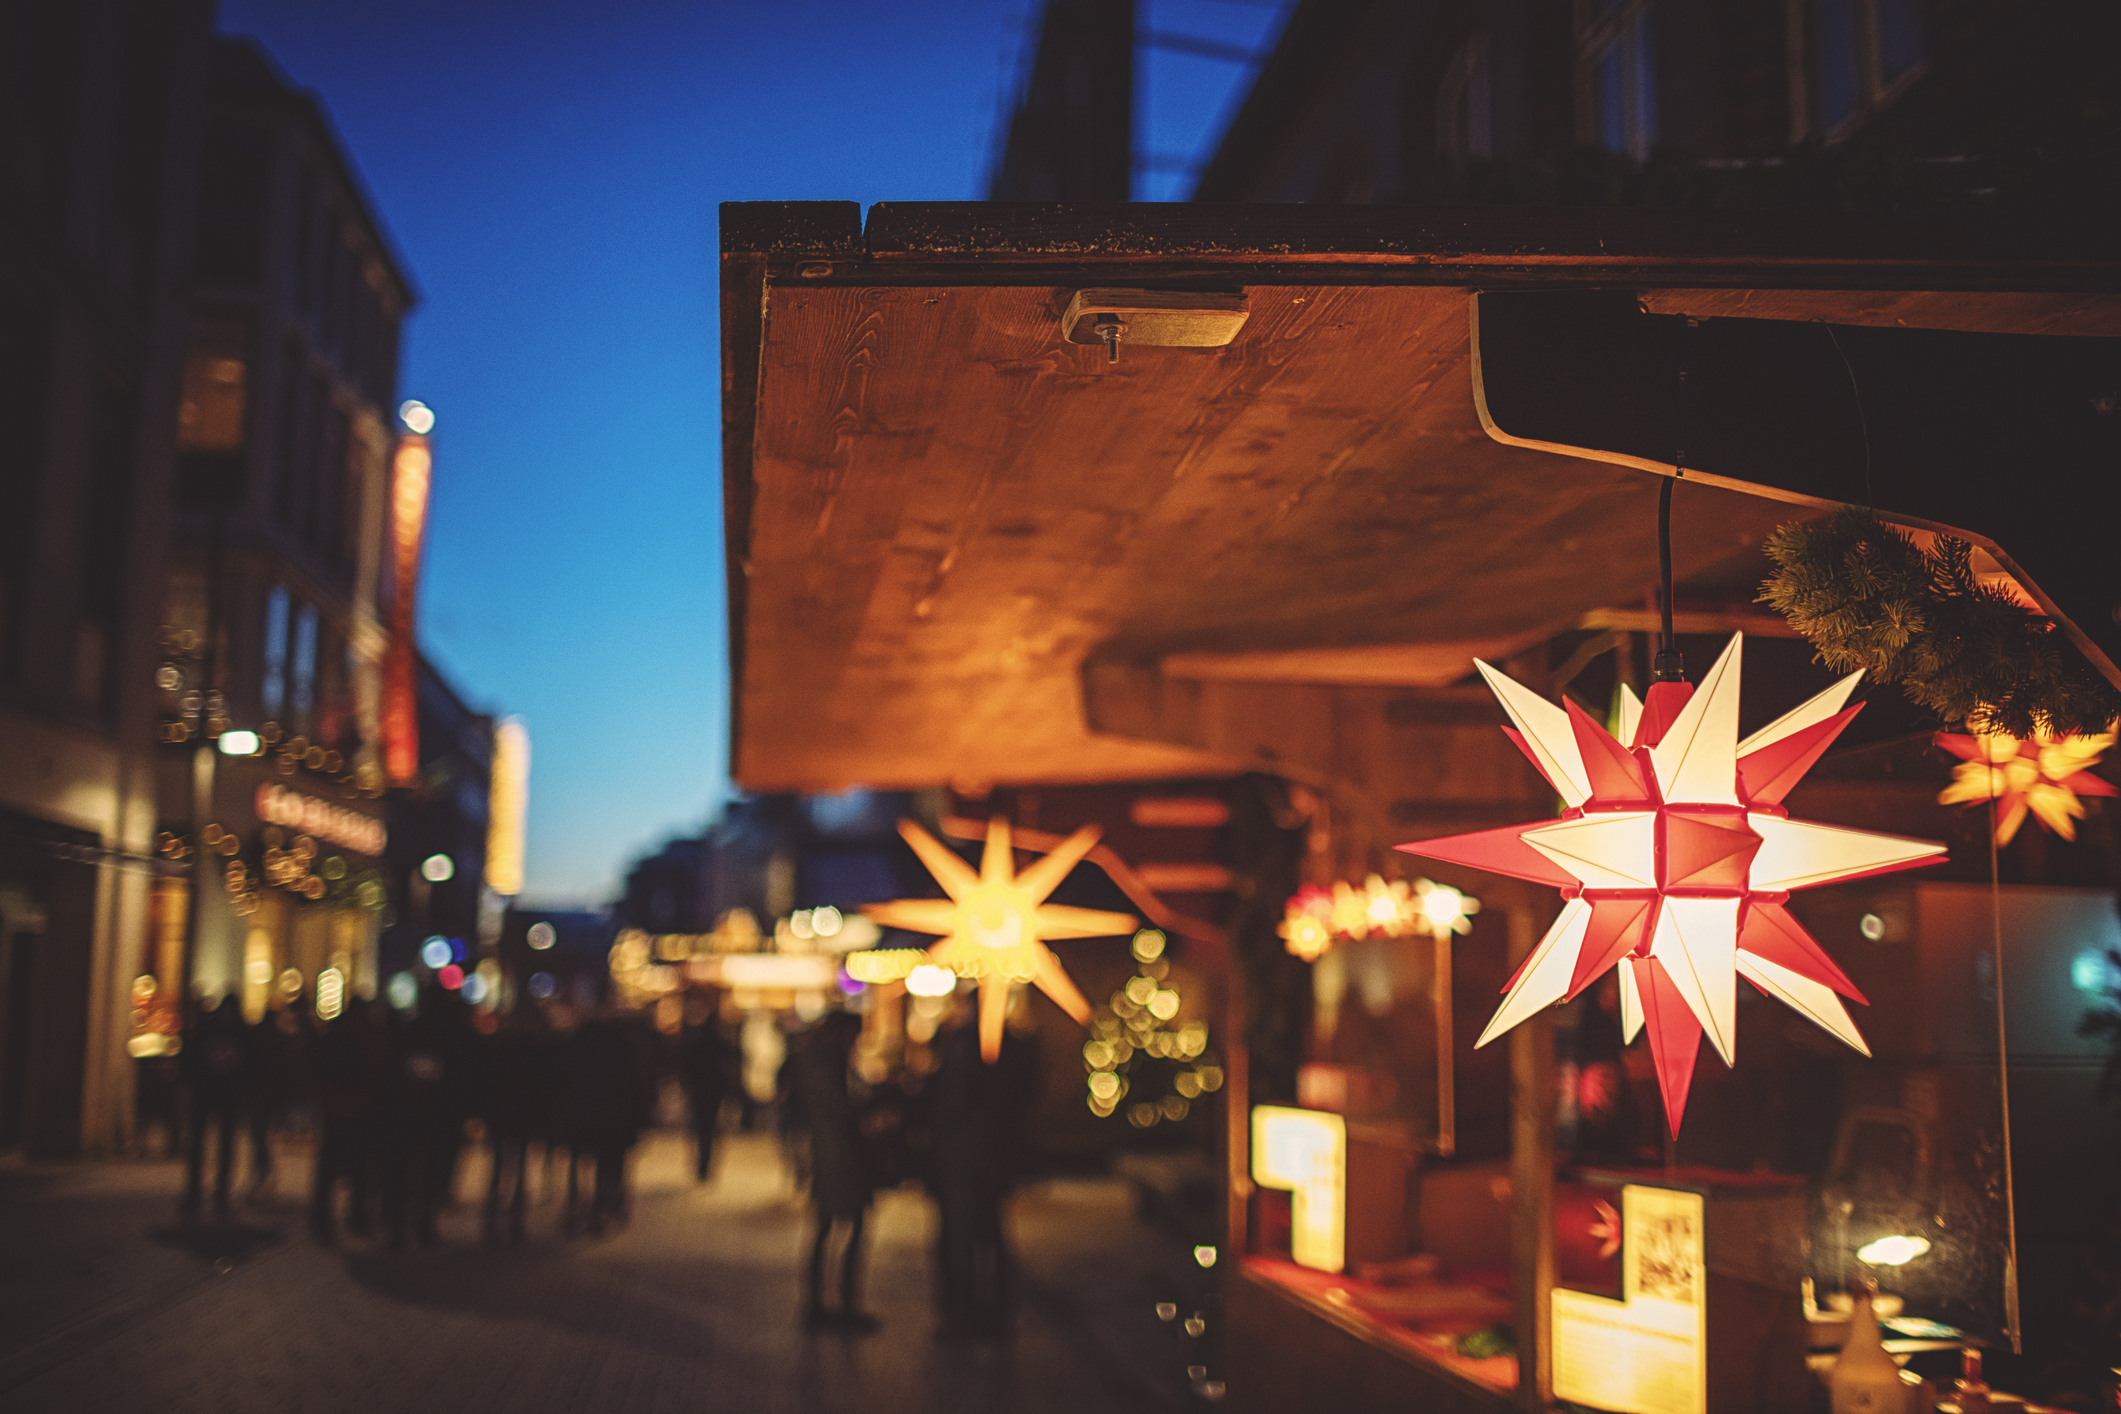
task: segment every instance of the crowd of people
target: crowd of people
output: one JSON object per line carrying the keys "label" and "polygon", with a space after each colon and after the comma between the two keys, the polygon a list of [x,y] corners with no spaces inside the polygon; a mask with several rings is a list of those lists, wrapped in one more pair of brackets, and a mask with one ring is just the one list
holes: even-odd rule
{"label": "crowd of people", "polygon": [[[308,1220],[314,1237],[331,1243],[342,1228],[361,1236],[380,1232],[393,1248],[437,1242],[437,1216],[450,1199],[467,1139],[477,1135],[493,1146],[484,1216],[488,1240],[523,1237],[531,1146],[565,1163],[566,1223],[596,1230],[624,1215],[626,1158],[652,1117],[659,1083],[654,1033],[635,1016],[593,1013],[577,1021],[539,1008],[525,1008],[482,1030],[458,994],[430,984],[409,1016],[375,1004],[353,1005],[326,1024],[288,1008],[247,1023],[233,996],[203,1010],[185,1033],[178,1060],[185,1091],[183,1215],[201,1216],[212,1157],[212,1205],[218,1217],[231,1214],[240,1140],[247,1134],[252,1192],[272,1183],[275,1134],[299,1106],[308,1108],[317,1150]],[[580,1179],[585,1165],[593,1172],[585,1209]]]}
{"label": "crowd of people", "polygon": [[298,1116],[314,1133],[315,1161],[308,1222],[317,1241],[377,1235],[394,1249],[434,1245],[468,1144],[488,1147],[482,1217],[487,1242],[522,1241],[538,1163],[565,1185],[564,1230],[597,1232],[626,1218],[628,1156],[652,1121],[666,1080],[683,1088],[698,1181],[711,1181],[716,1139],[732,1109],[739,1124],[775,1128],[813,1211],[801,1317],[807,1329],[862,1334],[881,1324],[861,1300],[867,1217],[878,1191],[922,1181],[940,1210],[936,1254],[938,1335],[955,1340],[1006,1336],[1014,1291],[1002,1204],[1020,1174],[1025,1122],[1033,1105],[1032,1044],[1011,1032],[996,1063],[984,1062],[970,1019],[945,1021],[921,1072],[865,1083],[853,1061],[862,1019],[846,1012],[772,1024],[780,1064],[755,1078],[734,1033],[709,1006],[696,1007],[676,1036],[662,1036],[637,1014],[534,1005],[479,1022],[459,995],[430,983],[408,1015],[375,1003],[354,1005],[326,1024],[297,1009],[274,1010],[249,1023],[233,996],[203,1008],[185,1032],[177,1063],[185,1099],[179,1131],[186,1166],[180,1210],[189,1219],[232,1214],[239,1156],[246,1149],[252,1195],[273,1184],[275,1135]]}

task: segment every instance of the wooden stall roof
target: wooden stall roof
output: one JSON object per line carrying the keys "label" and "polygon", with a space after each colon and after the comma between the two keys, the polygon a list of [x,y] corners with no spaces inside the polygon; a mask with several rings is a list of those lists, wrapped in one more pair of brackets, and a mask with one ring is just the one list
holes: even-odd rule
{"label": "wooden stall roof", "polygon": [[[1176,677],[1443,685],[1465,674],[1474,655],[1498,655],[1614,610],[1640,610],[1654,574],[1655,478],[1623,467],[1504,445],[1482,431],[1469,379],[1469,293],[1493,288],[1624,288],[1656,310],[2011,333],[2121,335],[2121,258],[2095,235],[1946,221],[1630,210],[882,204],[863,217],[855,203],[746,203],[722,207],[725,477],[738,782],[757,790],[1141,778],[1233,768],[1202,752],[1091,731],[1082,702],[1085,663],[1154,664]],[[1091,286],[1244,291],[1251,314],[1224,349],[1124,347],[1119,363],[1061,337],[1061,315],[1075,289]],[[1692,484],[1677,498],[1676,574],[1708,575],[1793,514],[1786,504]]]}

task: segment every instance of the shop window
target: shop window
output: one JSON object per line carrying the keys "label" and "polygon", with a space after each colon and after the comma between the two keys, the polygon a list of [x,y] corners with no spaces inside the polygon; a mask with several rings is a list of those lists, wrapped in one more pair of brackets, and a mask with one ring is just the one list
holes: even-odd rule
{"label": "shop window", "polygon": [[213,324],[200,330],[186,355],[179,412],[178,446],[187,451],[226,452],[239,450],[244,445],[248,387],[247,333],[240,324]]}
{"label": "shop window", "polygon": [[1492,155],[1492,129],[1487,35],[1476,31],[1461,45],[1442,81],[1437,96],[1436,128],[1438,155],[1447,161],[1457,163]]}
{"label": "shop window", "polygon": [[1792,63],[1792,110],[1807,120],[1798,137],[1817,132],[1830,142],[1845,136],[1873,112],[1897,98],[1923,71],[1923,30],[1920,0],[1792,0],[1791,33],[1798,41],[1797,62]]}
{"label": "shop window", "polygon": [[290,613],[290,597],[286,586],[275,584],[269,592],[266,604],[263,669],[261,680],[261,708],[267,720],[278,718],[287,704],[288,640]]}
{"label": "shop window", "polygon": [[1645,160],[1656,138],[1656,115],[1652,9],[1649,0],[1593,0],[1578,26],[1577,71],[1580,135],[1588,141],[1638,162]]}

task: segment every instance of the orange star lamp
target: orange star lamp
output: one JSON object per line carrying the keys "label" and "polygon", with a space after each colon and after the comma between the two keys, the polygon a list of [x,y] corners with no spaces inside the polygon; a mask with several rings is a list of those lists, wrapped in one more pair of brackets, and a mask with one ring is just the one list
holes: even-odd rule
{"label": "orange star lamp", "polygon": [[1947,848],[1937,843],[1790,819],[1781,802],[1861,708],[1844,706],[1861,674],[1851,675],[1742,741],[1737,734],[1742,636],[1734,636],[1697,689],[1684,682],[1655,683],[1643,701],[1625,692],[1618,739],[1570,700],[1559,708],[1481,662],[1477,665],[1514,724],[1505,729],[1559,794],[1566,808],[1557,819],[1398,846],[1403,851],[1558,887],[1566,903],[1559,918],[1507,985],[1503,1002],[1476,1046],[1485,1045],[1548,1005],[1572,999],[1617,966],[1627,1041],[1647,1030],[1670,1131],[1678,1134],[1702,1035],[1727,1065],[1735,1064],[1735,983],[1739,976],[1868,1056],[1841,999],[1866,1000],[1784,906],[1793,891],[1936,862]]}
{"label": "orange star lamp", "polygon": [[1129,935],[1138,924],[1134,915],[1045,903],[1046,899],[1097,842],[1100,830],[1086,825],[1020,873],[1015,870],[1009,822],[991,818],[978,872],[916,823],[901,820],[897,828],[948,896],[944,899],[909,899],[865,906],[862,911],[880,925],[944,936],[927,951],[927,961],[978,983],[980,1040],[983,1057],[991,1063],[999,1058],[1010,983],[1032,982],[1081,1025],[1091,1021],[1090,1007],[1043,939]]}

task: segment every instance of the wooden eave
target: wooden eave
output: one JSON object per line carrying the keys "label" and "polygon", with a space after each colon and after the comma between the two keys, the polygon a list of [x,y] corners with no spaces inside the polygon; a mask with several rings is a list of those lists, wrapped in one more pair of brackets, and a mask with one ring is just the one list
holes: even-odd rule
{"label": "wooden eave", "polygon": [[[735,714],[734,775],[753,790],[1131,778],[1235,769],[1237,762],[1182,744],[1094,730],[1085,666],[1226,680],[1251,658],[1433,689],[1461,677],[1473,654],[1505,654],[1611,607],[1638,608],[1654,571],[1654,478],[1627,466],[1504,444],[1484,430],[1471,386],[1468,296],[1478,290],[1628,289],[1651,310],[1979,332],[2112,337],[2121,333],[2121,262],[2099,234],[1932,220],[1626,210],[908,204],[835,203],[745,203],[722,207],[724,468]],[[1060,337],[1060,314],[1075,289],[1092,286],[1245,291],[1251,318],[1227,349],[1125,349],[1118,367]],[[1674,558],[1682,582],[1745,553],[1792,508],[1729,488],[1689,485],[1680,499]]]}

